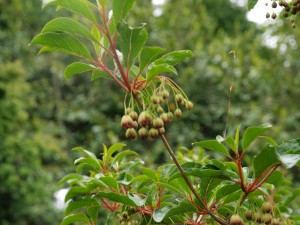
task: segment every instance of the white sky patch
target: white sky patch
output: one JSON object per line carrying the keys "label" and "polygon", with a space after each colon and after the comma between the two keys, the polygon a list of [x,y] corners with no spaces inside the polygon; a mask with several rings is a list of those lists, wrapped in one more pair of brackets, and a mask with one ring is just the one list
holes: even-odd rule
{"label": "white sky patch", "polygon": [[65,189],[61,189],[55,192],[54,195],[55,201],[55,205],[57,209],[65,209],[66,205],[66,202],[65,204],[64,199],[69,189],[67,188],[63,188]]}

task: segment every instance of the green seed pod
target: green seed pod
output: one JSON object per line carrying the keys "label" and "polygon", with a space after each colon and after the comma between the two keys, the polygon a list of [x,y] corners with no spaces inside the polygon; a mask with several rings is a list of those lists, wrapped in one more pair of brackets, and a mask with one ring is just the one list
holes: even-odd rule
{"label": "green seed pod", "polygon": [[166,124],[170,122],[169,116],[168,118],[168,113],[162,113],[160,116],[160,117],[164,123],[165,124]]}
{"label": "green seed pod", "polygon": [[143,139],[147,139],[149,135],[149,134],[148,130],[144,127],[140,128],[138,132],[139,136]]}
{"label": "green seed pod", "polygon": [[273,206],[271,202],[263,202],[262,207],[262,211],[266,213],[271,213],[273,210]]}
{"label": "green seed pod", "polygon": [[126,129],[131,128],[135,125],[133,124],[134,122],[130,116],[128,115],[124,115],[121,120],[121,127]]}
{"label": "green seed pod", "polygon": [[160,118],[156,118],[154,119],[153,119],[152,123],[153,127],[159,129],[157,128],[162,128],[164,125],[164,123],[162,119]]}
{"label": "green seed pod", "polygon": [[261,214],[258,212],[254,212],[253,215],[252,220],[257,222],[260,223],[261,221]]}
{"label": "green seed pod", "polygon": [[177,103],[181,103],[183,99],[183,96],[180,94],[176,94],[175,96],[175,100]]}
{"label": "green seed pod", "polygon": [[174,117],[172,112],[168,112],[167,115],[168,119],[170,120],[174,119],[172,118]]}
{"label": "green seed pod", "polygon": [[163,99],[167,99],[169,96],[169,92],[167,90],[163,90],[161,94]]}
{"label": "green seed pod", "polygon": [[152,103],[155,104],[159,104],[159,97],[157,96],[152,96],[151,99]]}
{"label": "green seed pod", "polygon": [[267,12],[266,15],[267,20],[269,17],[270,19],[270,15],[271,16],[269,12]]}
{"label": "green seed pod", "polygon": [[277,18],[277,14],[273,12],[271,16],[272,19],[276,19]]}
{"label": "green seed pod", "polygon": [[158,106],[156,110],[158,113],[163,113],[164,111],[162,107],[160,106]]}
{"label": "green seed pod", "polygon": [[187,102],[185,107],[187,108],[185,109],[191,110],[193,107],[193,103],[190,101]]}
{"label": "green seed pod", "polygon": [[270,224],[272,222],[273,216],[271,214],[267,213],[266,213],[262,215],[261,220],[262,222],[266,224]]}
{"label": "green seed pod", "polygon": [[245,214],[246,219],[251,220],[252,220],[252,211],[250,210],[245,211],[245,212],[244,216]]}
{"label": "green seed pod", "polygon": [[166,128],[162,127],[158,129],[159,134],[164,134],[165,133],[165,129]]}
{"label": "green seed pod", "polygon": [[243,219],[237,214],[233,214],[230,219],[230,224],[233,225],[243,225],[244,223]]}
{"label": "green seed pod", "polygon": [[157,129],[155,128],[151,128],[149,131],[149,136],[153,138],[154,138],[158,137],[159,133]]}
{"label": "green seed pod", "polygon": [[272,7],[272,8],[276,8],[277,7],[277,3],[274,1],[273,0]]}
{"label": "green seed pod", "polygon": [[178,108],[177,108],[174,113],[174,115],[178,118],[180,118],[182,115],[182,113],[180,109]]}
{"label": "green seed pod", "polygon": [[148,111],[145,111],[141,112],[138,118],[138,122],[141,126],[145,126],[153,124],[152,123],[152,117]]}
{"label": "green seed pod", "polygon": [[138,115],[137,112],[133,111],[132,110],[129,114],[129,115],[133,120],[137,120],[138,119]]}
{"label": "green seed pod", "polygon": [[132,140],[136,138],[137,137],[137,133],[135,129],[134,128],[130,128],[126,130],[126,134],[125,135],[127,139],[132,139]]}

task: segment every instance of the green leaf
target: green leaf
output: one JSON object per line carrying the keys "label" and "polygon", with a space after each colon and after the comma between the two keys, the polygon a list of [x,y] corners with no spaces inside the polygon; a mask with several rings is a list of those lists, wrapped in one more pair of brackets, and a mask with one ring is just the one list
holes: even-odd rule
{"label": "green leaf", "polygon": [[229,195],[238,190],[241,189],[240,185],[236,184],[228,184],[223,186],[217,191],[216,198],[218,200],[224,197]]}
{"label": "green leaf", "polygon": [[98,213],[101,207],[101,206],[98,205],[94,205],[87,208],[87,213],[92,221],[96,224],[95,222],[97,221],[98,217]]}
{"label": "green leaf", "polygon": [[82,73],[88,71],[93,70],[96,68],[93,65],[79,62],[75,62],[67,66],[64,72],[65,78],[67,79],[72,76],[76,74]]}
{"label": "green leaf", "polygon": [[238,151],[239,145],[239,139],[240,129],[241,125],[239,125],[237,129],[235,134],[234,145],[234,149],[233,149],[236,153]]}
{"label": "green leaf", "polygon": [[173,66],[182,61],[186,59],[187,58],[192,57],[193,55],[192,51],[188,50],[178,50],[180,51],[175,51],[168,53],[164,55],[160,58],[155,61],[154,60],[154,64],[158,65],[159,64],[167,64]]}
{"label": "green leaf", "polygon": [[96,23],[97,23],[96,17],[94,15],[92,11],[89,7],[94,5],[93,4],[86,0],[57,0],[57,3],[61,6],[71,11],[79,14]]}
{"label": "green leaf", "polygon": [[257,4],[258,0],[248,0],[248,9],[249,11],[254,8],[255,5]]}
{"label": "green leaf", "polygon": [[165,52],[165,49],[163,49],[159,47],[153,47],[145,46],[141,52],[140,57],[140,72],[143,71],[144,68],[151,63],[161,54]]}
{"label": "green leaf", "polygon": [[118,27],[119,35],[117,39],[118,44],[119,43],[123,56],[124,64],[127,70],[129,70],[134,62],[134,61],[142,49],[148,37],[148,35],[144,27],[146,25],[144,24],[139,27],[134,28],[130,27],[127,23],[123,22],[121,22]]}
{"label": "green leaf", "polygon": [[100,162],[99,161],[95,155],[95,154],[89,151],[84,149],[81,147],[75,147],[77,148],[73,148],[73,150],[82,152],[82,153],[93,161],[94,162],[90,164],[94,167],[98,166],[96,167],[101,168]]}
{"label": "green leaf", "polygon": [[244,152],[246,149],[255,139],[257,137],[262,133],[271,128],[271,125],[269,124],[264,124],[260,126],[258,126],[248,127],[244,133],[243,135],[242,142],[242,148]]}
{"label": "green leaf", "polygon": [[282,184],[282,183],[284,179],[283,173],[281,171],[277,170],[275,170],[268,178],[265,182],[266,183],[272,184],[276,187],[277,187]]}
{"label": "green leaf", "polygon": [[206,201],[210,201],[212,197],[215,193],[216,191],[216,187],[223,181],[219,179],[209,178],[202,178],[200,184],[200,197],[201,195],[202,199],[206,199]]}
{"label": "green leaf", "polygon": [[278,146],[277,142],[273,139],[269,137],[265,136],[259,136],[259,138],[264,140],[269,143],[273,146]]}
{"label": "green leaf", "polygon": [[74,20],[67,18],[63,17],[59,17],[59,18],[54,19],[47,23],[42,30],[41,33],[51,32],[54,31],[58,31],[72,33],[81,36],[90,40],[96,43],[98,43],[98,40],[94,36],[85,26],[78,22]]}
{"label": "green leaf", "polygon": [[213,150],[218,152],[226,156],[230,156],[230,153],[229,155],[228,151],[224,145],[216,140],[209,140],[207,141],[202,141],[193,143],[193,145],[195,145],[205,148]]}
{"label": "green leaf", "polygon": [[296,139],[294,139],[290,140],[285,143],[278,146],[277,147],[275,151],[276,151],[276,155],[277,155],[279,159],[283,164],[286,168],[290,168],[296,165],[300,166],[299,161],[300,163],[300,138]]}
{"label": "green leaf", "polygon": [[178,76],[177,71],[173,66],[166,64],[160,64],[156,65],[154,64],[148,69],[147,74],[147,81],[149,81],[154,78],[154,77],[163,73],[172,73]]}
{"label": "green leaf", "polygon": [[153,181],[157,181],[157,177],[155,173],[152,169],[144,167],[145,168],[141,168],[141,170],[143,173],[144,174],[148,177],[152,179]]}
{"label": "green leaf", "polygon": [[128,193],[128,196],[136,205],[137,206],[141,207],[142,206],[146,203],[147,199],[148,198],[141,198],[137,195],[136,194]]}
{"label": "green leaf", "polygon": [[113,0],[112,3],[113,16],[115,25],[116,27],[119,22],[119,21],[125,18],[130,10],[132,9],[133,5],[135,0]]}
{"label": "green leaf", "polygon": [[127,196],[126,196],[112,192],[99,192],[95,195],[98,197],[105,198],[114,202],[120,203],[130,206],[136,206],[136,204]]}
{"label": "green leaf", "polygon": [[101,177],[98,179],[107,185],[107,186],[111,188],[115,191],[119,191],[119,187],[117,182],[114,178],[106,176],[105,177]]}
{"label": "green leaf", "polygon": [[270,145],[266,145],[263,149],[258,155],[254,156],[253,161],[253,166],[254,174],[255,178],[258,178],[265,170],[269,169],[274,166],[280,164],[281,162],[277,157],[277,156],[275,152],[275,148],[274,147]]}
{"label": "green leaf", "polygon": [[46,46],[48,48],[40,50],[43,51],[42,52],[51,50],[52,51],[57,51],[66,53],[81,57],[88,59],[92,59],[91,55],[86,47],[82,42],[75,38],[71,36],[64,33],[60,33],[46,32],[48,33],[43,33],[36,36],[35,36],[31,42],[31,44],[38,44]]}
{"label": "green leaf", "polygon": [[74,187],[73,187],[70,189],[69,190],[66,195],[64,201],[65,199],[65,203],[66,202],[74,197],[75,197],[89,193],[89,191],[86,187],[76,186]]}
{"label": "green leaf", "polygon": [[70,173],[72,174],[68,174],[61,179],[58,183],[58,185],[60,185],[64,184],[68,182],[71,186],[72,183],[76,183],[80,180],[82,179],[82,175],[74,173]]}
{"label": "green leaf", "polygon": [[167,206],[165,207],[164,207],[160,209],[156,208],[154,211],[153,216],[153,220],[158,223],[161,222],[169,211],[170,209],[171,208]]}
{"label": "green leaf", "polygon": [[181,201],[177,207],[174,207],[170,209],[167,213],[165,217],[167,218],[170,217],[182,214],[189,213],[197,212],[198,211],[196,207],[190,202],[185,201]]}
{"label": "green leaf", "polygon": [[126,144],[121,143],[118,143],[114,144],[109,148],[107,153],[106,160],[112,160],[112,156],[115,152],[120,150],[126,146]]}
{"label": "green leaf", "polygon": [[88,198],[81,198],[74,200],[69,201],[65,210],[65,215],[68,215],[75,210],[79,209],[84,207],[85,208],[91,205],[97,204],[97,201],[94,199],[90,197],[86,197]]}
{"label": "green leaf", "polygon": [[61,225],[68,225],[72,223],[79,222],[87,224],[90,224],[90,222],[86,215],[83,213],[80,213],[71,215],[65,217],[61,223]]}
{"label": "green leaf", "polygon": [[91,80],[92,81],[96,79],[103,78],[108,79],[112,79],[112,77],[105,71],[97,69],[95,69],[94,71],[93,69]]}
{"label": "green leaf", "polygon": [[123,151],[119,153],[113,158],[112,163],[113,165],[117,163],[120,164],[121,162],[124,158],[125,157],[129,155],[136,155],[138,154],[134,151],[128,150],[124,150],[126,151]]}
{"label": "green leaf", "polygon": [[81,157],[79,158],[74,161],[74,165],[85,164],[87,164],[93,168],[93,171],[96,172],[100,172],[100,167],[99,163],[94,160],[95,159],[89,158]]}

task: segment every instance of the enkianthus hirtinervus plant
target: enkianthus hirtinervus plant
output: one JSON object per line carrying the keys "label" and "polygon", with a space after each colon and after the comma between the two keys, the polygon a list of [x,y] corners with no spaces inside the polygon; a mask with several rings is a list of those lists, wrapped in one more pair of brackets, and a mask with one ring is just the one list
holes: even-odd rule
{"label": "enkianthus hirtinervus plant", "polygon": [[[242,139],[242,150],[239,149],[239,127],[234,138],[230,137],[219,137],[215,140],[196,142],[195,146],[214,150],[224,155],[230,162],[213,159],[200,162],[179,162],[165,136],[166,126],[174,117],[181,118],[183,108],[190,110],[194,106],[180,87],[169,75],[173,74],[177,75],[176,64],[192,56],[192,51],[182,50],[166,53],[163,48],[146,46],[148,35],[144,24],[134,27],[125,22],[126,17],[134,4],[134,0],[97,0],[93,1],[83,0],[54,0],[47,4],[57,6],[57,9],[65,9],[80,16],[80,21],[65,17],[59,17],[47,23],[39,34],[33,38],[31,44],[43,45],[39,53],[50,51],[57,51],[77,56],[79,60],[68,65],[65,70],[65,77],[69,78],[76,74],[91,71],[91,80],[102,78],[109,79],[124,91],[124,114],[120,122],[128,139],[142,138],[149,139],[160,137],[174,162],[166,165],[155,171],[141,166],[141,160],[125,161],[126,156],[137,154],[129,150],[121,151],[123,144],[117,144],[103,150],[101,160],[90,152],[81,148],[75,148],[85,155],[76,160],[77,173],[68,175],[62,182],[68,181],[71,187],[66,197],[66,201],[70,200],[62,225],[78,222],[91,225],[97,224],[99,210],[106,209],[111,213],[107,225],[118,219],[119,224],[218,224],[243,223],[245,208],[250,210],[254,206],[261,206],[264,200],[274,202],[273,186],[265,190],[264,184],[274,185],[276,179],[282,178],[282,173],[277,170],[284,162],[284,156],[290,151],[299,155],[299,140],[295,140],[284,146],[277,146],[274,141],[260,152],[253,160],[253,172],[249,173],[242,165],[246,150],[256,137],[270,126],[253,127],[247,128]],[[271,218],[286,221],[278,209]],[[293,158],[292,165],[299,161]],[[264,160],[264,164],[260,165],[260,160]],[[143,174],[137,174],[139,168]]]}

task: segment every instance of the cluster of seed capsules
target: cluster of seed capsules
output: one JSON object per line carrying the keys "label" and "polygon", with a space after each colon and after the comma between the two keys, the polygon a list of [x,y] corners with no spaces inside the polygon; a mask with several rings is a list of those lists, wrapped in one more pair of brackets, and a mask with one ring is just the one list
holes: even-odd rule
{"label": "cluster of seed capsules", "polygon": [[246,224],[253,225],[259,224],[274,225],[286,225],[293,224],[287,218],[281,217],[280,218],[275,216],[273,204],[270,202],[263,202],[262,207],[258,209],[252,210],[248,210],[244,212],[244,216],[242,218],[241,216],[237,214],[233,214],[230,219],[230,225],[248,225]]}
{"label": "cluster of seed capsules", "polygon": [[123,212],[121,212],[123,213],[118,215],[119,217],[119,221],[120,225],[137,225],[140,223],[136,220],[133,220],[133,219],[129,217],[128,213],[125,211]]}
{"label": "cluster of seed capsules", "polygon": [[[271,5],[274,9],[278,7],[279,6],[284,8],[283,16],[285,17],[289,17],[293,15],[295,15],[300,12],[300,0],[293,0],[290,2],[286,2],[288,1],[282,0],[278,1],[278,3],[274,0]],[[270,18],[275,19],[277,18],[277,14],[274,12],[273,11],[271,15],[268,11],[266,14],[266,18]],[[294,19],[291,19],[293,29],[294,27],[295,29],[296,25]],[[266,7],[268,4],[269,3],[266,3]]]}
{"label": "cluster of seed capsules", "polygon": [[[143,139],[154,139],[160,135],[165,134],[165,126],[175,117],[179,118],[182,116],[182,112],[179,106],[179,104],[183,107],[189,110],[193,108],[193,103],[187,99],[185,95],[181,93],[174,93],[174,99],[176,107],[173,111],[169,108],[170,93],[165,89],[162,90],[157,92],[154,91],[152,96],[147,96],[143,109],[138,113],[135,109],[135,107],[138,111],[139,107],[138,106],[134,107],[129,107],[125,109],[125,113],[121,120],[121,127],[126,129],[125,136],[129,139],[135,139],[139,137]],[[167,105],[168,110],[166,112],[163,108],[163,104]],[[146,98],[139,98],[144,101]]]}

